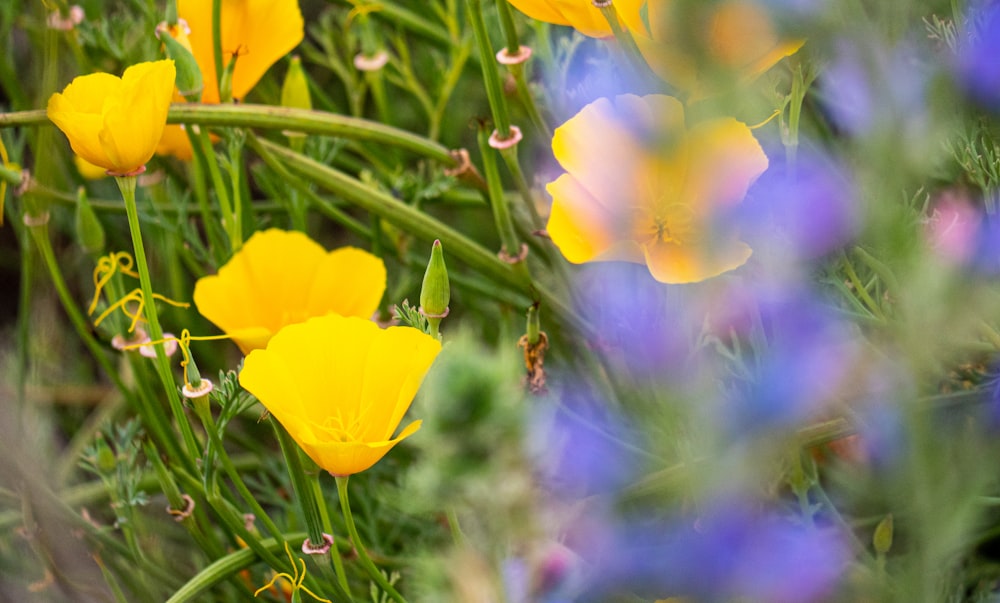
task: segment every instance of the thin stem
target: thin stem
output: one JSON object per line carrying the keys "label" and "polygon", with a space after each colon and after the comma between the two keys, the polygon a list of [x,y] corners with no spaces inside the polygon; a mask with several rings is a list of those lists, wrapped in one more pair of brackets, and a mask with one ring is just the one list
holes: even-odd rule
{"label": "thin stem", "polygon": [[468,17],[471,23],[478,47],[483,77],[495,127],[501,139],[507,139],[510,135],[510,121],[500,79],[488,33],[482,13],[481,0],[467,0],[468,12]]}
{"label": "thin stem", "polygon": [[[149,327],[149,336],[154,342],[163,339],[163,333],[156,309],[148,263],[143,244],[135,196],[136,176],[123,176],[116,179],[124,200],[134,250],[136,267],[139,273],[140,285],[144,301],[143,314]],[[199,447],[184,411],[163,345],[155,345],[154,349],[156,354],[156,368],[167,395],[169,405],[182,436],[188,455],[192,458],[199,458]]]}
{"label": "thin stem", "polygon": [[484,174],[488,184],[488,192],[497,230],[504,248],[509,256],[517,256],[520,252],[521,244],[515,233],[513,223],[502,187],[494,150],[489,145],[487,141],[489,136],[485,128],[480,127],[478,135],[478,140],[483,162]]}
{"label": "thin stem", "polygon": [[352,542],[362,564],[374,581],[392,598],[398,603],[407,603],[402,596],[386,579],[382,573],[371,560],[359,536],[350,507],[348,492],[348,476],[335,476],[342,511],[347,529]]}

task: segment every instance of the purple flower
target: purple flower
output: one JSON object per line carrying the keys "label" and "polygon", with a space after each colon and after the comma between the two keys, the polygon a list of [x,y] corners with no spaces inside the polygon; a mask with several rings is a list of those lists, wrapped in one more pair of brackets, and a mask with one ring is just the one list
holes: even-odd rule
{"label": "purple flower", "polygon": [[859,357],[859,347],[854,336],[854,326],[838,316],[829,304],[804,289],[772,288],[759,290],[748,309],[751,332],[744,333],[749,341],[756,341],[756,357],[751,361],[749,378],[742,381],[735,380],[722,412],[727,429],[733,434],[749,435],[771,430],[795,427],[817,414],[838,395],[846,383],[850,383]]}
{"label": "purple flower", "polygon": [[682,286],[666,286],[651,278],[645,266],[623,262],[587,264],[581,272],[577,284],[578,312],[594,326],[599,338],[593,344],[608,355],[620,367],[638,377],[664,379],[677,378],[685,373],[690,354],[701,323],[695,316],[688,301],[694,289]]}
{"label": "purple flower", "polygon": [[997,59],[1000,55],[1000,5],[996,2],[980,2],[978,6],[969,11],[965,21],[965,26],[960,35],[955,63],[955,73],[962,88],[973,100],[993,110],[1000,110],[1000,63]]}
{"label": "purple flower", "polygon": [[821,77],[819,83],[820,95],[836,126],[854,135],[869,135],[887,127],[902,126],[909,132],[922,132],[927,130],[925,123],[927,119],[925,101],[928,76],[919,57],[911,46],[905,44],[894,49],[866,48],[858,40],[838,44],[835,58]]}
{"label": "purple flower", "polygon": [[626,591],[650,598],[689,597],[699,601],[723,601],[738,597],[773,603],[807,603],[821,600],[834,589],[850,557],[849,549],[838,535],[820,528],[807,529],[768,512],[760,511],[746,501],[728,500],[708,505],[697,518],[676,518],[668,520],[610,521],[603,532],[590,531],[590,538],[581,542],[580,555],[592,568],[587,574],[590,581],[581,588],[582,601],[603,601],[613,594]]}
{"label": "purple flower", "polygon": [[785,262],[816,258],[841,247],[855,237],[859,229],[860,218],[855,187],[851,177],[841,165],[804,145],[794,164],[790,166],[780,151],[767,154],[772,158],[771,165],[754,186],[740,211],[739,220],[743,237],[755,251],[755,256],[765,261],[774,260]]}
{"label": "purple flower", "polygon": [[543,481],[552,492],[564,498],[578,499],[597,494],[614,494],[635,479],[642,459],[636,451],[639,434],[624,418],[605,408],[603,403],[585,391],[566,391],[557,407],[542,408],[530,423],[533,427],[531,452],[537,464]]}

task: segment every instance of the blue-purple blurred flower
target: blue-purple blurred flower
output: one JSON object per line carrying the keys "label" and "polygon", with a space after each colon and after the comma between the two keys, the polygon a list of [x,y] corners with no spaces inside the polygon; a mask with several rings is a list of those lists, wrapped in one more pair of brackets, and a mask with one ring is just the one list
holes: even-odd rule
{"label": "blue-purple blurred flower", "polygon": [[975,101],[994,110],[1000,110],[1000,31],[1000,3],[991,1],[979,3],[968,11],[965,21],[965,26],[959,35],[955,71],[961,87]]}
{"label": "blue-purple blurred flower", "polygon": [[739,219],[742,236],[755,251],[755,257],[762,262],[794,263],[819,257],[843,246],[856,236],[861,224],[854,181],[842,166],[807,145],[803,145],[794,163],[790,164],[780,151],[769,152],[768,156],[772,158],[770,167],[755,184],[740,210]]}
{"label": "blue-purple blurred flower", "polygon": [[927,131],[926,93],[928,74],[913,46],[904,44],[892,49],[878,47],[870,48],[856,40],[844,41],[838,45],[833,62],[825,69],[819,81],[820,96],[835,125],[853,135],[864,136],[902,128],[904,133],[917,134]]}
{"label": "blue-purple blurred flower", "polygon": [[805,528],[768,512],[759,510],[745,500],[715,503],[704,508],[697,518],[678,518],[670,520],[609,521],[604,531],[590,530],[579,546],[579,552],[590,568],[586,575],[590,581],[581,589],[580,601],[605,601],[615,593],[630,592],[649,598],[689,597],[696,601],[726,601],[739,597],[771,603],[806,603],[822,600],[834,590],[850,558],[849,548],[837,534],[822,528]]}
{"label": "blue-purple blurred flower", "polygon": [[586,391],[571,390],[563,392],[559,404],[549,407],[541,407],[531,422],[532,429],[531,454],[534,458],[543,482],[552,493],[566,499],[579,499],[596,494],[613,495],[636,479],[642,459],[636,451],[638,432],[628,422]]}
{"label": "blue-purple blurred flower", "polygon": [[751,435],[770,430],[794,427],[818,415],[838,397],[852,380],[852,371],[857,370],[860,349],[851,324],[837,315],[832,307],[810,292],[799,288],[773,287],[760,289],[746,310],[751,316],[750,321],[753,331],[745,334],[749,341],[758,341],[757,356],[745,381],[736,380],[721,412],[726,430],[733,434]]}
{"label": "blue-purple blurred flower", "polygon": [[634,376],[669,379],[684,375],[689,369],[688,363],[701,322],[693,313],[694,308],[684,299],[691,295],[692,286],[666,286],[653,279],[645,266],[624,262],[589,264],[581,270],[577,283],[578,312],[592,324],[600,340],[592,343],[607,353],[609,357]]}

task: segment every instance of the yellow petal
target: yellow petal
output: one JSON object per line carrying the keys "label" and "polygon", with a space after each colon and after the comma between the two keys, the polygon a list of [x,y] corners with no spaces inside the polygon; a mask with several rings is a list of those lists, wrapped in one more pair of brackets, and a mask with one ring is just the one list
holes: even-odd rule
{"label": "yellow petal", "polygon": [[744,198],[749,187],[768,168],[768,159],[749,127],[731,117],[703,122],[692,127],[688,135],[690,160],[688,183],[689,194],[700,199],[701,206],[710,211],[735,204]]}
{"label": "yellow petal", "polygon": [[[241,99],[251,90],[270,67],[299,44],[304,37],[304,24],[297,0],[223,0],[221,34],[224,68],[236,52],[237,60],[232,82],[234,98]],[[204,82],[202,103],[219,103],[219,95],[214,58],[212,30],[212,3],[204,0],[178,0],[178,15],[186,20],[191,30],[189,37],[192,52],[201,70]]]}
{"label": "yellow petal", "polygon": [[216,275],[202,278],[196,284],[193,297],[199,312],[232,337],[244,352],[260,347],[275,333],[285,326],[331,312],[368,318],[374,313],[385,289],[385,268],[381,260],[361,250],[338,250],[328,253],[318,244],[299,232],[271,229],[254,234]]}
{"label": "yellow petal", "polygon": [[107,176],[107,171],[106,169],[91,163],[79,155],[74,155],[74,162],[80,175],[86,179],[90,180],[102,178]]}
{"label": "yellow petal", "polygon": [[646,263],[655,280],[669,284],[682,284],[702,281],[743,266],[752,254],[751,248],[741,241],[729,241],[722,250],[716,249],[718,242],[702,246],[683,246],[660,242],[646,247]]}
{"label": "yellow petal", "polygon": [[340,315],[370,318],[378,310],[386,285],[386,270],[382,260],[368,252],[352,247],[344,247],[325,254],[318,264],[311,289],[306,300],[307,313],[314,316],[324,314],[333,306]]}
{"label": "yellow petal", "polygon": [[555,181],[548,184],[545,188],[554,199],[546,229],[551,239],[566,259],[574,264],[592,261],[609,249],[619,237],[614,231],[615,216],[605,208],[571,175],[565,173]]}
{"label": "yellow petal", "polygon": [[552,144],[553,154],[565,170],[571,175],[600,203],[613,212],[641,204],[641,199],[648,195],[654,173],[650,165],[652,158],[643,140],[652,132],[654,123],[670,124],[683,122],[683,107],[675,98],[657,94],[647,101],[634,95],[616,96],[614,105],[607,99],[600,99],[588,105],[554,132]]}
{"label": "yellow petal", "polygon": [[396,437],[392,437],[427,371],[440,351],[440,342],[411,327],[394,327],[384,331],[372,322],[353,317],[328,315],[284,328],[271,339],[266,349],[251,351],[239,376],[241,384],[261,401],[310,457],[326,470],[336,475],[349,475],[366,469],[376,462],[399,441],[415,432],[421,426],[419,421],[411,424]]}
{"label": "yellow petal", "polygon": [[556,25],[568,25],[573,27],[583,34],[592,37],[607,37],[612,35],[611,29],[601,10],[595,7],[590,0],[509,0],[513,6],[531,18]]}

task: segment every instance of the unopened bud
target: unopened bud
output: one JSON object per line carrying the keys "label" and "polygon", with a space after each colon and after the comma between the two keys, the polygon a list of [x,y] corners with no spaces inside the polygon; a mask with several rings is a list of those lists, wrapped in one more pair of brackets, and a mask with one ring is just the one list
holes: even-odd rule
{"label": "unopened bud", "polygon": [[428,321],[436,334],[440,321],[449,313],[450,287],[447,270],[443,256],[443,249],[439,240],[435,240],[432,246],[431,256],[423,279],[420,297],[421,311]]}
{"label": "unopened bud", "polygon": [[186,25],[182,22],[172,26],[162,22],[157,28],[157,33],[164,46],[167,56],[174,61],[176,69],[176,86],[181,95],[185,97],[189,102],[199,102],[203,86],[203,80],[201,72],[191,50],[190,44],[187,39]]}
{"label": "unopened bud", "polygon": [[284,107],[306,109],[311,109],[312,105],[308,82],[302,65],[300,57],[296,55],[292,57],[282,86],[281,97],[281,105]]}
{"label": "unopened bud", "polygon": [[108,445],[103,436],[99,436],[96,441],[97,454],[96,455],[95,464],[98,470],[105,474],[111,473],[115,470],[117,463],[114,453]]}
{"label": "unopened bud", "polygon": [[893,523],[893,516],[889,514],[879,522],[875,529],[872,542],[876,553],[880,555],[885,555],[890,549],[892,545],[894,528]]}
{"label": "unopened bud", "polygon": [[80,186],[78,190],[75,217],[75,227],[78,244],[88,254],[96,256],[102,254],[105,248],[106,237],[104,229],[89,202],[84,188]]}

